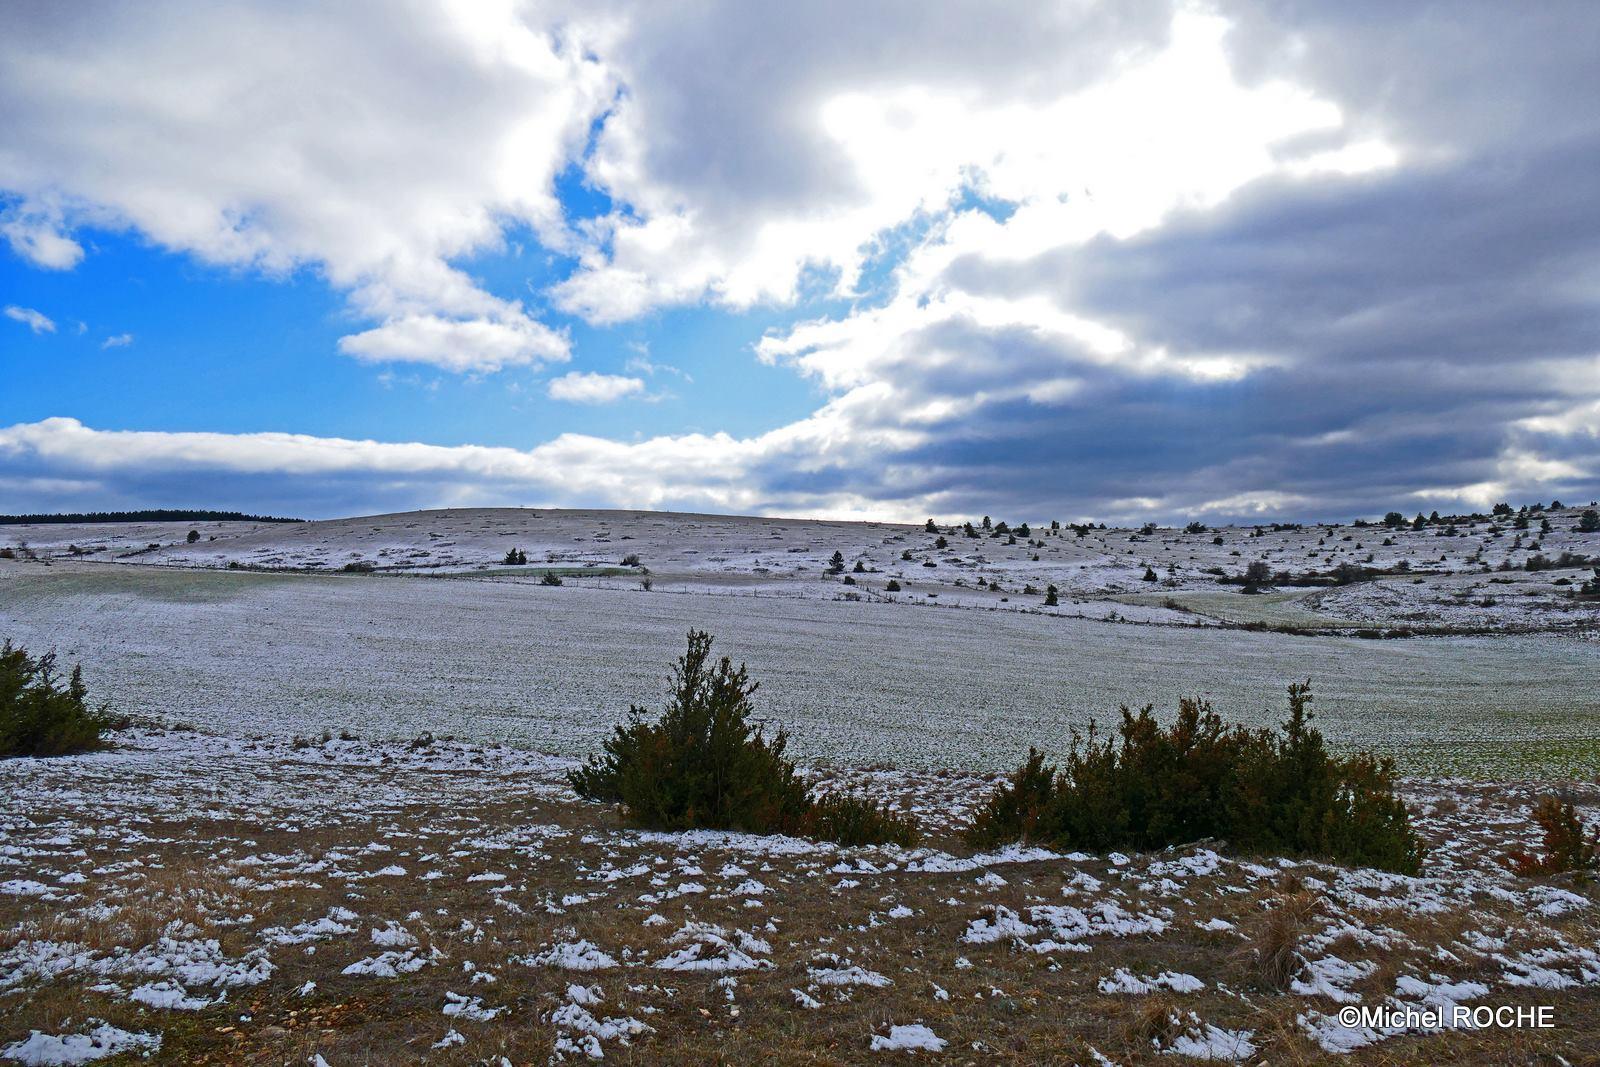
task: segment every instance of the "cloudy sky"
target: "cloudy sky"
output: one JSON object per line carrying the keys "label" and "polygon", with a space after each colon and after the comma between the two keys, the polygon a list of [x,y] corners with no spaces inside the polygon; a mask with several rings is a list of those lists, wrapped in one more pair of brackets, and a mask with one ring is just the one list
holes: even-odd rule
{"label": "cloudy sky", "polygon": [[614,506],[883,518],[1299,519],[1600,496],[1600,9],[1591,3],[935,3],[568,2],[69,4],[22,0],[0,10],[0,512],[175,506],[323,516],[424,507],[483,505]]}

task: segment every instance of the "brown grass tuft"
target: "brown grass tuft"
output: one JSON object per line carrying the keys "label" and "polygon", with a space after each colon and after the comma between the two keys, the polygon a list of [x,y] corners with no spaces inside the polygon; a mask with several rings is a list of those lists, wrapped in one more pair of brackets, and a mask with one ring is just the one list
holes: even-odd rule
{"label": "brown grass tuft", "polygon": [[[1320,906],[1319,898],[1313,893],[1302,889],[1281,893],[1266,903],[1266,910],[1250,932],[1250,942],[1239,954],[1251,979],[1265,989],[1283,992],[1306,965],[1300,950],[1306,927]],[[1285,883],[1304,885],[1297,877],[1285,877]]]}

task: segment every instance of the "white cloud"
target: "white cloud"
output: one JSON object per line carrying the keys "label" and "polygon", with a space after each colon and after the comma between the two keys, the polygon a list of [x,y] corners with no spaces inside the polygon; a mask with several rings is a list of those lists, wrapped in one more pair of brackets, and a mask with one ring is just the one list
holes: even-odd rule
{"label": "white cloud", "polygon": [[332,493],[328,507],[341,514],[357,508],[492,504],[630,507],[772,514],[803,512],[845,518],[896,516],[907,521],[927,507],[923,499],[892,506],[849,491],[770,491],[758,473],[768,463],[791,464],[800,470],[814,463],[827,428],[815,419],[751,439],[736,439],[724,434],[686,434],[629,444],[569,433],[532,449],[380,442],[279,433],[242,434],[96,430],[66,417],[0,428],[0,460],[26,477],[74,478],[103,485],[126,479],[147,484],[202,477],[215,485],[242,485],[257,498],[292,502],[310,486]]}
{"label": "white cloud", "polygon": [[4,307],[5,316],[29,327],[33,333],[38,334],[48,332],[55,332],[56,326],[53,320],[37,310],[13,305]]}
{"label": "white cloud", "polygon": [[208,262],[283,274],[308,266],[351,295],[353,310],[378,325],[349,339],[345,350],[361,358],[426,361],[464,372],[562,357],[566,346],[516,302],[495,298],[451,263],[460,256],[499,246],[507,224],[526,224],[553,248],[566,241],[551,180],[584,145],[591,119],[613,97],[614,82],[593,55],[610,31],[597,19],[536,18],[513,3],[342,3],[336,11],[295,10],[272,4],[167,11],[104,8],[88,19],[64,7],[12,8],[0,16],[0,108],[7,116],[0,188],[15,198],[0,227],[17,253],[43,267],[69,268],[83,255],[70,230],[83,225],[135,229],[152,242]]}
{"label": "white cloud", "polygon": [[644,389],[644,383],[640,378],[585,372],[570,372],[549,382],[546,393],[553,399],[575,403],[595,405],[611,403],[630,395],[641,394]]}
{"label": "white cloud", "polygon": [[674,375],[687,383],[693,383],[693,377],[680,368],[672,365],[653,361],[647,345],[639,344],[630,347],[635,347],[636,354],[628,359],[624,369],[653,377],[658,374]]}
{"label": "white cloud", "polygon": [[130,333],[124,333],[116,335],[109,336],[103,341],[100,347],[104,350],[107,349],[130,346],[134,341],[134,336]]}
{"label": "white cloud", "polygon": [[340,351],[368,362],[394,361],[426,363],[457,371],[495,371],[507,366],[568,360],[569,344],[565,335],[518,314],[499,321],[485,318],[458,320],[423,314],[409,314],[390,320],[382,326],[340,339]]}
{"label": "white cloud", "polygon": [[64,234],[59,210],[35,203],[30,211],[11,210],[0,214],[0,235],[5,236],[15,254],[40,268],[62,270],[73,268],[82,258],[83,250],[80,244]]}
{"label": "white cloud", "polygon": [[1492,479],[1458,486],[1440,486],[1421,489],[1408,495],[1416,499],[1454,499],[1485,511],[1495,503],[1515,498],[1519,492],[1535,492],[1554,483],[1565,484],[1590,482],[1595,474],[1567,461],[1544,457],[1525,449],[1513,446],[1503,450],[1495,464],[1498,476]]}
{"label": "white cloud", "polygon": [[1554,413],[1529,417],[1518,421],[1517,427],[1530,433],[1567,437],[1577,436],[1600,437],[1600,401],[1594,401]]}
{"label": "white cloud", "polygon": [[[697,109],[668,110],[643,91],[624,97],[607,119],[589,171],[591,179],[634,210],[602,229],[610,249],[592,249],[578,273],[555,288],[559,304],[598,323],[629,319],[659,306],[709,299],[736,308],[795,300],[807,268],[833,272],[838,293],[850,293],[882,235],[923,215],[944,213],[970,192],[1016,204],[1018,217],[1010,225],[965,227],[949,255],[973,251],[1015,257],[1102,234],[1125,237],[1151,226],[1174,208],[1211,205],[1262,174],[1352,172],[1394,165],[1398,152],[1375,137],[1341,144],[1341,112],[1335,104],[1282,81],[1245,85],[1235,80],[1225,51],[1226,20],[1180,8],[1165,48],[1121,48],[1140,37],[1123,26],[1100,43],[1112,60],[1091,85],[1063,57],[1057,27],[1036,11],[1033,40],[1019,40],[1010,71],[963,69],[959,60],[943,75],[923,68],[899,77],[867,53],[823,81],[771,54],[772,73],[745,87],[756,102],[733,105],[741,122],[762,103],[772,109],[759,116],[796,140],[784,146],[785,175],[766,157],[770,132],[701,125]],[[651,88],[669,75],[654,63],[682,65],[682,55],[660,56],[627,38],[616,64],[621,78]],[[728,172],[771,182],[781,193],[727,187]],[[709,174],[673,155],[695,144]],[[806,48],[776,35],[757,49]],[[912,52],[918,31],[899,26],[903,51]],[[1077,15],[1087,31],[1101,13],[1085,6]],[[670,36],[694,31],[650,26]],[[858,44],[847,40],[838,47],[848,56]],[[807,156],[826,163],[808,168],[799,162]],[[737,27],[740,20],[725,10],[717,14]],[[1297,148],[1293,139],[1321,135]]]}

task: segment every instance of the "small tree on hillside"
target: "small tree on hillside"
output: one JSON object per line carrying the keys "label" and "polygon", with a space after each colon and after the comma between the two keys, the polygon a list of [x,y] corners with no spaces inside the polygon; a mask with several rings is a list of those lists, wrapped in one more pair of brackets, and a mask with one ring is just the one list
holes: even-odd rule
{"label": "small tree on hillside", "polygon": [[35,657],[6,641],[0,648],[0,756],[54,756],[105,748],[103,734],[114,724],[104,705],[96,708],[89,705],[80,667],[75,666],[64,682],[56,671],[54,652]]}
{"label": "small tree on hillside", "polygon": [[575,790],[583,798],[622,803],[633,820],[648,827],[671,830],[704,828],[804,835],[852,844],[892,842],[904,845],[916,842],[917,832],[914,823],[866,798],[838,794],[814,795],[785,754],[787,735],[781,728],[769,738],[754,720],[753,694],[759,689],[743,665],[735,668],[728,657],[712,662],[712,636],[702,631],[689,631],[687,652],[674,665],[669,702],[658,719],[639,706],[630,707],[628,723],[617,726],[601,752],[567,777]]}

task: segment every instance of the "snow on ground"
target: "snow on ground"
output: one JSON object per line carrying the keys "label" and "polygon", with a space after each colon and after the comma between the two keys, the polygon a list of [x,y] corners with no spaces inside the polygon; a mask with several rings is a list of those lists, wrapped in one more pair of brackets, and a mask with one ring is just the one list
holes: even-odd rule
{"label": "snow on ground", "polygon": [[[647,576],[659,591],[750,596],[882,600],[1170,625],[1214,625],[1217,620],[1193,594],[1215,594],[1220,576],[1238,577],[1254,561],[1276,572],[1327,572],[1342,564],[1411,572],[1356,591],[1300,591],[1304,614],[1291,616],[1299,626],[1361,625],[1574,630],[1592,634],[1600,627],[1600,605],[1568,596],[1592,569],[1580,561],[1544,571],[1523,571],[1528,560],[1600,555],[1600,534],[1577,533],[1579,508],[1533,512],[1526,529],[1517,529],[1511,517],[1418,529],[1330,524],[1209,528],[1194,532],[1172,529],[1051,529],[1047,520],[999,534],[978,526],[972,538],[959,526],[924,527],[894,524],[624,511],[457,509],[285,524],[211,523],[66,524],[0,527],[0,544],[22,545],[47,558],[181,567],[282,569],[469,576],[484,581],[534,582],[552,568],[571,580],[603,588],[637,588]],[[1218,610],[1222,618],[1251,617],[1246,598]],[[503,565],[512,548],[527,554],[526,567]],[[1059,605],[1044,606],[1045,590],[1057,586]],[[830,561],[837,551],[844,567],[836,574]]]}
{"label": "snow on ground", "polygon": [[[594,750],[631,703],[654,706],[688,628],[706,628],[761,681],[760,714],[791,732],[793,750],[808,761],[844,765],[1007,770],[1033,746],[1059,752],[1091,717],[1105,721],[1121,703],[1173,711],[1179,695],[1204,694],[1226,715],[1262,726],[1279,720],[1287,681],[1313,676],[1320,725],[1334,744],[1389,751],[1411,771],[1481,775],[1577,773],[1597,738],[1597,720],[1584,712],[1593,677],[1594,643],[1556,634],[1368,640],[1186,625],[1146,625],[883,602],[737,596],[473,580],[259,573],[0,560],[0,634],[83,664],[92,691],[126,713],[182,721],[238,735],[315,736],[324,731],[394,738],[450,735],[578,755]],[[1177,590],[1172,594],[1254,606],[1267,598]]]}
{"label": "snow on ground", "polygon": [[[512,1059],[607,1056],[624,1047],[725,1050],[774,1039],[763,1024],[801,1040],[835,1041],[840,1055],[1007,1047],[1014,1024],[1037,1034],[1044,1018],[1113,1018],[1137,1004],[1171,1005],[1145,1051],[1230,1061],[1409,1048],[1445,1053],[1454,1034],[1341,1026],[1337,1009],[1354,1002],[1420,1006],[1559,1002],[1570,1025],[1548,1039],[1567,1040],[1600,986],[1600,924],[1593,885],[1515,879],[1500,862],[1507,849],[1533,844],[1526,810],[1538,787],[1413,780],[1404,789],[1432,849],[1420,877],[1229,854],[1207,843],[1146,855],[1100,857],[1025,846],[974,854],[941,837],[919,848],[854,848],[728,833],[649,833],[618,827],[604,807],[577,804],[561,781],[571,761],[513,749],[440,742],[424,746],[336,739],[308,746],[177,732],[130,731],[106,754],[0,763],[0,875],[52,891],[0,898],[0,997],[7,1006],[0,1042],[12,1059],[142,1048],[178,1033],[264,1054],[321,1046],[330,1064],[350,1061],[339,1035],[380,1043],[415,1026],[380,1014],[352,1029],[337,1021],[352,1003],[410,1005],[430,1019],[418,1047],[473,1063],[500,1046],[520,1050]],[[1283,994],[1257,988],[1247,961],[1255,924],[1285,894],[1313,894],[1292,986]],[[941,776],[875,771],[879,794],[906,803]],[[1056,1046],[1084,1040],[1122,1060],[1140,1046],[1109,1023]],[[945,826],[960,825],[988,785],[977,778],[949,796]],[[75,1021],[62,1023],[50,1005],[71,994]],[[1263,1026],[1262,1003],[1292,1024]],[[1599,793],[1572,787],[1591,808]]]}

